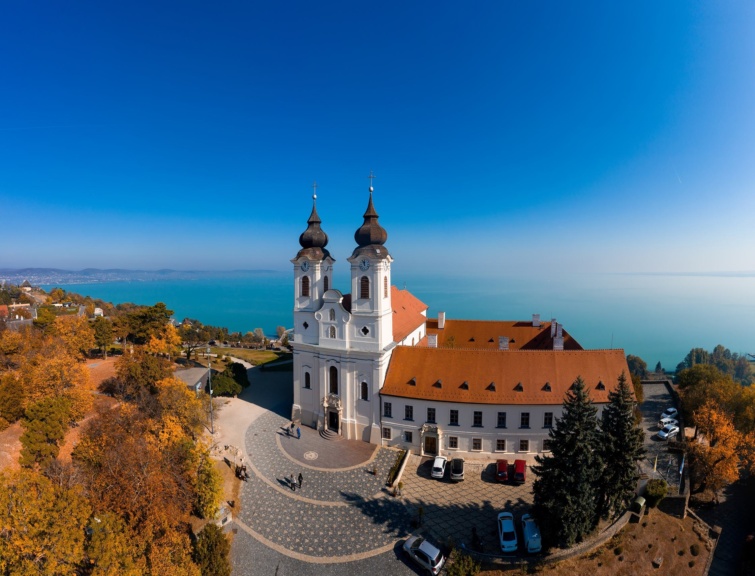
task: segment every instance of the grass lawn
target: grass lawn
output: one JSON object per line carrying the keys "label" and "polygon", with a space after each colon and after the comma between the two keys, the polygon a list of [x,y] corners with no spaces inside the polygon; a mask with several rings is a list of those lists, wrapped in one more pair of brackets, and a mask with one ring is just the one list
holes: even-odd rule
{"label": "grass lawn", "polygon": [[[216,347],[211,347],[211,353],[216,354],[218,359],[224,356],[232,356],[246,361],[256,366],[279,360],[288,359],[292,359],[292,354],[288,352],[283,352],[271,350],[258,350],[242,348]],[[206,362],[202,353],[198,356],[200,363]],[[214,368],[221,369],[214,365],[216,361],[213,357],[213,362]]]}

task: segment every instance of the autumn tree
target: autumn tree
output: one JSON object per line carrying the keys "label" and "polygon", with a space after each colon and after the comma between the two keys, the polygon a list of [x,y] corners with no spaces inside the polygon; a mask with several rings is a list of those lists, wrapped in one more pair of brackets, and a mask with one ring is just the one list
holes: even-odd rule
{"label": "autumn tree", "polygon": [[114,338],[114,331],[112,322],[108,319],[102,316],[98,316],[94,321],[92,325],[94,332],[94,340],[95,344],[100,350],[106,359],[108,348],[112,345]]}
{"label": "autumn tree", "polygon": [[9,425],[20,419],[24,415],[25,395],[24,387],[20,386],[17,378],[14,373],[6,372],[0,376],[0,430],[4,429]]}
{"label": "autumn tree", "polygon": [[147,344],[153,335],[161,335],[174,311],[168,309],[164,303],[158,303],[153,306],[142,306],[127,314],[124,323],[129,327],[129,339],[136,344],[143,345]]}
{"label": "autumn tree", "polygon": [[149,353],[157,355],[163,355],[171,359],[180,353],[181,345],[181,338],[176,329],[172,324],[166,324],[161,330],[151,334],[145,348]]}
{"label": "autumn tree", "polygon": [[48,575],[77,573],[77,568],[84,556],[85,530],[91,509],[80,487],[66,488],[56,488],[49,479],[36,472],[24,469],[0,477],[0,568],[0,575],[44,574]]}
{"label": "autumn tree", "polygon": [[677,374],[677,383],[685,415],[690,423],[697,424],[697,414],[700,408],[709,401],[713,401],[718,406],[727,411],[732,411],[736,400],[742,389],[740,385],[734,382],[732,378],[724,374],[716,367],[710,364],[696,364],[690,368],[685,369]]}
{"label": "autumn tree", "polygon": [[89,534],[86,544],[86,563],[91,569],[91,576],[109,576],[113,575],[128,576],[140,576],[148,571],[143,556],[143,549],[138,545],[137,540],[123,518],[111,512],[100,512],[90,518],[87,534]]}
{"label": "autumn tree", "polygon": [[619,516],[630,504],[635,494],[638,478],[637,463],[644,455],[644,431],[635,423],[634,414],[635,405],[631,389],[626,379],[626,375],[622,372],[618,380],[618,387],[608,394],[608,404],[603,411],[600,423],[601,439],[597,446],[603,465],[603,469],[599,481],[598,512],[603,518]]}
{"label": "autumn tree", "polygon": [[595,528],[597,521],[598,483],[603,467],[599,449],[600,441],[598,437],[596,410],[581,378],[577,378],[564,400],[562,417],[556,421],[556,426],[549,431],[550,443],[550,454],[543,454],[535,457],[537,464],[532,469],[536,477],[533,488],[535,514],[539,521],[545,540],[569,547],[583,539]]}
{"label": "autumn tree", "polygon": [[641,379],[647,377],[647,363],[639,357],[631,354],[627,356],[627,362],[630,374],[639,376]]}
{"label": "autumn tree", "polygon": [[167,360],[148,354],[141,346],[135,346],[116,360],[115,365],[116,373],[123,383],[126,396],[137,396],[145,392],[156,393],[155,384],[160,380],[169,377],[172,373],[170,364]]}
{"label": "autumn tree", "polygon": [[202,576],[230,576],[231,572],[231,567],[229,558],[231,546],[227,537],[217,525],[208,523],[199,534],[195,543],[193,556],[195,561],[201,570]]}
{"label": "autumn tree", "polygon": [[254,344],[261,348],[265,347],[267,341],[262,328],[255,328],[252,334],[252,340]]}
{"label": "autumn tree", "polygon": [[47,397],[32,405],[27,409],[23,422],[24,432],[20,439],[22,447],[19,461],[22,466],[30,468],[37,466],[43,469],[51,463],[58,455],[60,448],[60,444],[65,437],[70,419],[70,402],[64,397]]}
{"label": "autumn tree", "polygon": [[696,424],[701,435],[696,442],[690,443],[689,452],[691,459],[692,481],[696,487],[694,492],[702,492],[708,489],[712,491],[717,501],[719,491],[727,485],[739,479],[740,458],[739,451],[742,441],[742,435],[736,431],[730,417],[712,401],[703,405],[695,414]]}
{"label": "autumn tree", "polygon": [[56,318],[53,324],[53,333],[59,337],[63,342],[70,355],[78,359],[82,359],[87,356],[95,344],[95,340],[94,331],[86,316],[60,316]]}
{"label": "autumn tree", "polygon": [[51,333],[53,329],[53,325],[57,317],[51,307],[45,306],[40,306],[37,310],[37,316],[33,321],[33,326],[43,332],[47,334]]}
{"label": "autumn tree", "polygon": [[223,480],[214,463],[210,456],[209,450],[204,446],[198,444],[196,458],[197,462],[195,491],[196,495],[195,506],[195,511],[199,517],[213,519],[218,512],[223,496]]}
{"label": "autumn tree", "polygon": [[188,323],[186,321],[179,327],[178,332],[181,338],[183,348],[186,352],[187,360],[191,360],[192,353],[196,350],[204,348],[211,339],[209,331],[205,329],[201,323],[194,322]]}

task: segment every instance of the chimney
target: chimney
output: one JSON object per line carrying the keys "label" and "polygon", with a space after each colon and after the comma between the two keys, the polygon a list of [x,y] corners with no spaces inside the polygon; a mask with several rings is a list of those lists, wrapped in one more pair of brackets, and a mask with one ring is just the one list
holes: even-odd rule
{"label": "chimney", "polygon": [[508,350],[509,348],[509,338],[505,336],[499,336],[498,340],[499,344],[498,348],[500,349],[498,350]]}
{"label": "chimney", "polygon": [[445,324],[445,312],[439,312],[438,315],[438,327],[439,329],[443,329]]}
{"label": "chimney", "polygon": [[551,331],[551,337],[552,339],[555,335],[557,322],[555,318],[552,318],[551,321],[551,327],[550,325]]}
{"label": "chimney", "polygon": [[540,315],[538,314],[533,314],[532,317],[532,323],[533,327],[539,328],[540,326]]}
{"label": "chimney", "polygon": [[437,348],[437,334],[428,334],[428,347],[433,348]]}
{"label": "chimney", "polygon": [[563,351],[564,349],[564,343],[563,336],[556,336],[553,340],[553,350],[556,351]]}
{"label": "chimney", "polygon": [[561,324],[557,324],[556,331],[556,337],[558,338],[562,338],[563,336],[563,332],[562,328],[563,328]]}

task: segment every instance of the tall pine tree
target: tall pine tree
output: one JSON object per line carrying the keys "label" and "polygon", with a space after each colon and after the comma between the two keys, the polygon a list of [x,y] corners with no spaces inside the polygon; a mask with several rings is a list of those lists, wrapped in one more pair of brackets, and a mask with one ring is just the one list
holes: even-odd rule
{"label": "tall pine tree", "polygon": [[634,417],[634,399],[624,372],[619,376],[617,388],[609,393],[609,403],[603,411],[600,426],[602,436],[599,445],[599,452],[604,464],[603,472],[599,482],[599,515],[604,518],[619,516],[630,504],[635,493],[639,476],[636,463],[644,456],[644,432],[636,425]]}
{"label": "tall pine tree", "polygon": [[562,417],[556,421],[556,426],[550,432],[550,454],[535,457],[538,464],[532,468],[537,478],[534,483],[534,511],[547,542],[564,546],[571,546],[580,541],[594,529],[597,523],[597,508],[598,498],[597,483],[603,467],[598,449],[597,412],[589,396],[582,379],[578,377],[564,400]]}

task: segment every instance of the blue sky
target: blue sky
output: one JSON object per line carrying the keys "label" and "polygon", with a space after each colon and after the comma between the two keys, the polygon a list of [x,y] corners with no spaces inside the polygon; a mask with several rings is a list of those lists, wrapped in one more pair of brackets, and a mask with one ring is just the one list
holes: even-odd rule
{"label": "blue sky", "polygon": [[50,266],[73,269],[99,267],[203,269],[256,268],[287,269],[311,208],[311,182],[318,181],[318,209],[335,258],[344,265],[367,201],[368,173],[375,170],[375,201],[396,265],[413,270],[472,274],[548,270],[579,272],[715,272],[755,270],[755,2],[743,1],[707,3],[683,1],[621,3],[507,2],[252,2],[6,3],[0,10],[0,199],[4,215],[0,267]]}

